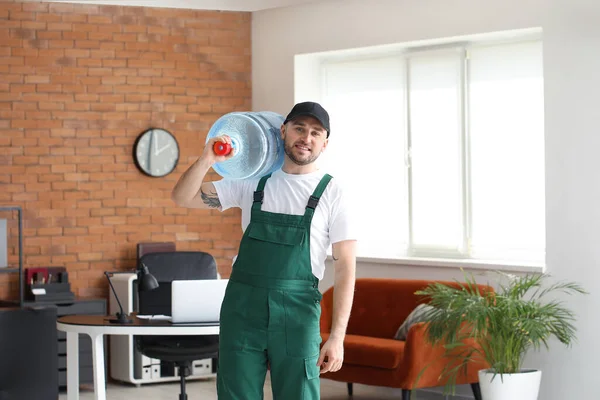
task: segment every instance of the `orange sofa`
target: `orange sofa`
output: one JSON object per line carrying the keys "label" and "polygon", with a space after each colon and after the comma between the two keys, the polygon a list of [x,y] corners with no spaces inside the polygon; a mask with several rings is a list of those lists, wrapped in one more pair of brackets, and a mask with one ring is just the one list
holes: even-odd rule
{"label": "orange sofa", "polygon": [[[394,339],[397,330],[417,305],[423,302],[421,296],[414,295],[416,291],[424,288],[433,281],[419,280],[360,278],[356,280],[354,301],[344,343],[344,362],[340,371],[321,374],[322,378],[348,383],[348,393],[352,396],[352,383],[398,388],[402,389],[402,400],[409,400],[413,389],[442,386],[446,384],[447,378],[441,376],[449,360],[443,358],[444,350],[441,346],[433,346],[426,341],[423,321],[416,323],[409,330],[405,341]],[[333,307],[333,286],[323,294],[321,305],[322,312],[320,323],[323,343],[328,339],[331,326]],[[466,374],[459,373],[456,384],[470,384],[476,399],[481,399],[478,381],[478,370],[490,367],[480,362],[468,363]],[[494,290],[488,286],[480,285],[481,290]],[[457,282],[443,282],[454,286]]]}

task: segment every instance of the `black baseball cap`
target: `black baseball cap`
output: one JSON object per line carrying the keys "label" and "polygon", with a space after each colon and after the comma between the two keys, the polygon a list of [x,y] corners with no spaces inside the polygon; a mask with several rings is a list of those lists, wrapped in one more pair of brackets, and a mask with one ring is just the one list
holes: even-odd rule
{"label": "black baseball cap", "polygon": [[327,132],[327,137],[329,137],[330,132],[330,128],[329,115],[325,109],[319,104],[314,102],[302,102],[296,104],[292,109],[285,119],[284,124],[295,118],[299,116],[309,116],[313,117],[318,120]]}

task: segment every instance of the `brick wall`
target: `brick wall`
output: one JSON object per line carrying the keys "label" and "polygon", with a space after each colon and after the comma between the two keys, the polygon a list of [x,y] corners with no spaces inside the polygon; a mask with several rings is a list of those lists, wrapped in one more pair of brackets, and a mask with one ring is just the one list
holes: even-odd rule
{"label": "brick wall", "polygon": [[[170,192],[177,179],[202,151],[206,134],[213,122],[226,112],[251,109],[250,14],[246,13],[8,1],[0,0],[0,186],[0,205],[21,205],[24,210],[24,266],[64,266],[68,269],[75,294],[84,297],[107,295],[107,285],[102,271],[129,269],[135,267],[135,245],[141,241],[176,241],[179,250],[206,250],[216,256],[221,274],[227,277],[241,236],[238,211],[189,210],[176,207],[170,199]],[[180,162],[175,172],[165,178],[149,178],[137,171],[132,159],[132,147],[137,136],[148,127],[162,127],[174,134],[180,145]],[[0,299],[17,296],[17,275],[0,274]],[[17,265],[16,237],[10,239],[10,263]],[[208,178],[221,179],[213,172]],[[13,235],[16,223],[10,222]]]}

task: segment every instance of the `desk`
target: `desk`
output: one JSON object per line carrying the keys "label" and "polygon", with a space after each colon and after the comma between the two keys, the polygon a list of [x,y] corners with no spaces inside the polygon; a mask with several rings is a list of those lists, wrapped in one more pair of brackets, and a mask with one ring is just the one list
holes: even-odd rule
{"label": "desk", "polygon": [[94,391],[96,400],[106,400],[105,382],[104,335],[219,335],[219,326],[214,324],[187,324],[175,325],[167,321],[152,321],[136,318],[133,313],[130,317],[134,322],[126,325],[113,324],[107,320],[112,317],[96,315],[71,315],[59,318],[57,322],[57,330],[66,332],[67,340],[67,400],[79,400],[79,365],[78,334],[86,334],[90,336],[92,344],[94,379]]}

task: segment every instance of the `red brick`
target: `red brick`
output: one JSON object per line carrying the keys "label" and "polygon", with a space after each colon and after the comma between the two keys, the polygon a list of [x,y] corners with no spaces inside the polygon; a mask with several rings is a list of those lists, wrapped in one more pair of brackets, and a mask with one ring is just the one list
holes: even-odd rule
{"label": "red brick", "polygon": [[98,15],[89,15],[88,20],[89,24],[108,24],[112,23],[112,18],[108,16]]}
{"label": "red brick", "polygon": [[127,66],[127,61],[125,60],[111,59],[103,59],[101,64],[105,67],[116,68],[123,68]]}
{"label": "red brick", "polygon": [[72,22],[84,23],[88,21],[88,16],[84,14],[64,14],[63,13],[62,18],[63,21]]}
{"label": "red brick", "polygon": [[61,110],[65,107],[63,103],[49,102],[42,102],[38,103],[39,110]]}
{"label": "red brick", "polygon": [[[43,30],[37,32],[37,37],[38,41],[33,41],[29,43],[30,47],[45,49],[49,46],[47,46],[48,40],[58,40],[62,38],[62,32],[58,31],[47,31]],[[46,46],[40,46],[43,42]]]}
{"label": "red brick", "polygon": [[37,235],[40,236],[55,236],[60,235],[63,233],[63,229],[60,227],[48,227],[44,228],[38,228],[37,231]]}
{"label": "red brick", "polygon": [[27,263],[29,263],[33,265],[48,265],[52,263],[52,257],[45,255],[41,256],[28,256],[27,259]]}
{"label": "red brick", "polygon": [[125,46],[124,47],[124,43],[118,42],[110,42],[102,41],[100,44],[100,51],[112,51],[123,50]]}
{"label": "red brick", "polygon": [[112,35],[112,39],[115,41],[120,42],[136,42],[137,40],[137,35],[134,33],[126,33],[122,34],[116,34]]}
{"label": "red brick", "polygon": [[77,253],[78,259],[79,261],[83,261],[102,260],[103,255],[101,252],[79,252],[81,253]]}
{"label": "red brick", "polygon": [[88,33],[86,32],[82,32],[78,31],[68,32],[64,31],[62,34],[63,39],[70,40],[84,41],[88,39]]}
{"label": "red brick", "polygon": [[100,41],[98,40],[76,40],[76,46],[77,48],[88,49],[99,49],[100,47]]}
{"label": "red brick", "polygon": [[140,214],[140,210],[139,208],[135,208],[129,207],[127,208],[120,208],[116,210],[118,215],[138,215]]}
{"label": "red brick", "polygon": [[70,57],[81,57],[85,58],[90,56],[90,50],[84,49],[75,48],[73,49],[68,49],[64,50],[64,52],[65,56]]}
{"label": "red brick", "polygon": [[22,5],[22,9],[23,11],[42,12],[48,12],[49,6],[48,8],[48,3],[23,3]]}
{"label": "red brick", "polygon": [[21,20],[27,20],[32,21],[36,19],[36,15],[34,12],[26,11],[24,12],[11,12],[10,15],[10,19],[14,21]]}
{"label": "red brick", "polygon": [[24,150],[24,155],[29,156],[36,155],[34,156],[46,155],[50,152],[49,148],[45,147],[26,147]]}
{"label": "red brick", "polygon": [[75,190],[78,188],[77,187],[76,183],[72,182],[53,182],[52,185],[52,189],[55,190]]}

